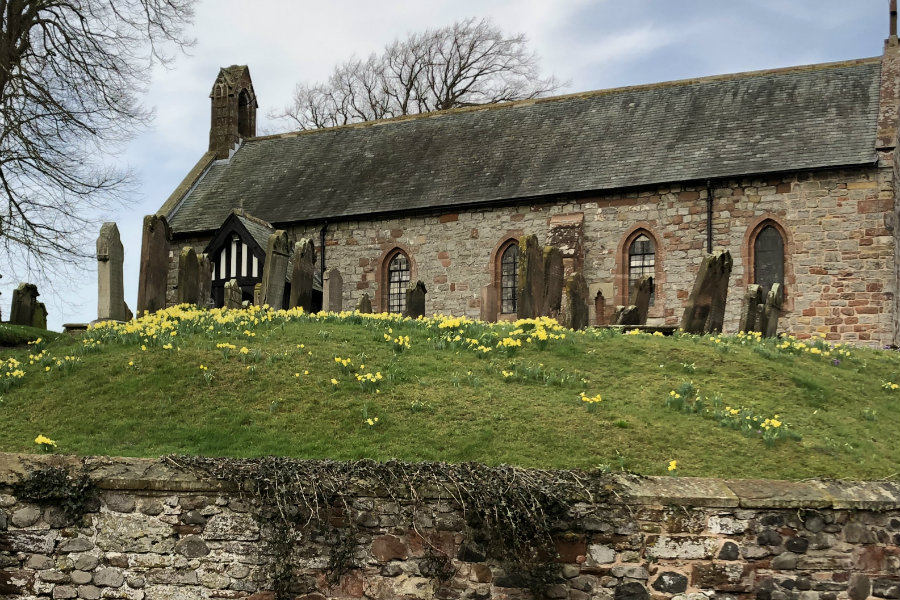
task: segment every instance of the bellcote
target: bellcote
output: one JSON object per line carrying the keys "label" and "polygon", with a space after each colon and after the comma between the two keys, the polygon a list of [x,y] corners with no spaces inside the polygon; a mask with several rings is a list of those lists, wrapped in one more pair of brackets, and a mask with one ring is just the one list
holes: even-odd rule
{"label": "bellcote", "polygon": [[211,122],[209,150],[216,153],[216,159],[227,159],[240,140],[256,136],[256,114],[258,105],[248,67],[244,65],[233,65],[229,67],[221,68],[210,93],[211,105]]}

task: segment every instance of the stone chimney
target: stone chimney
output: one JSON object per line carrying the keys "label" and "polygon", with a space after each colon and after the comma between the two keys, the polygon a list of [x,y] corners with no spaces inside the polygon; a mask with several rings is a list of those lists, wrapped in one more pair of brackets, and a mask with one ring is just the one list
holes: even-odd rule
{"label": "stone chimney", "polygon": [[[897,0],[890,0],[890,15],[889,36],[885,41],[881,70],[880,96],[876,138],[876,149],[882,152],[888,152],[896,148],[898,141],[898,129],[900,129],[900,43],[897,36]],[[889,157],[881,156],[882,161]]]}
{"label": "stone chimney", "polygon": [[257,102],[248,67],[244,65],[234,65],[220,69],[210,95],[211,103],[211,121],[209,150],[216,153],[216,159],[228,159],[240,140],[256,136],[256,120]]}

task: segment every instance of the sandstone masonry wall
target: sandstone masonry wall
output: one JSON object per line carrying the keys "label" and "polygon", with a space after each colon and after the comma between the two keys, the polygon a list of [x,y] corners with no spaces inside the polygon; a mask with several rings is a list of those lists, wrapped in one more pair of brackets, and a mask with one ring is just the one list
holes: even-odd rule
{"label": "sandstone masonry wall", "polygon": [[[625,475],[610,478],[611,499],[603,504],[579,502],[554,526],[558,556],[542,594],[548,598],[620,600],[855,600],[900,598],[900,487],[895,483],[793,482],[675,478],[640,478]],[[271,558],[264,540],[279,518],[274,514],[260,520],[260,506],[252,496],[197,477],[157,460],[85,458],[84,467],[100,489],[99,501],[74,523],[59,506],[28,503],[11,495],[11,484],[22,479],[30,468],[57,465],[74,470],[83,465],[76,458],[0,454],[0,598],[127,598],[137,600],[205,598],[273,599]],[[359,526],[353,549],[357,566],[332,583],[325,577],[330,549],[325,540],[301,534],[297,540],[290,597],[317,600],[328,598],[443,598],[502,599],[531,597],[516,566],[498,564],[466,544],[465,517],[452,499],[431,493],[413,514],[412,503],[360,487],[348,516]],[[433,575],[435,551],[450,556],[451,574],[443,583]]]}
{"label": "sandstone masonry wall", "polygon": [[[491,283],[497,268],[491,262],[492,253],[507,239],[533,233],[547,244],[553,216],[583,214],[583,239],[577,263],[581,263],[591,296],[602,290],[608,305],[627,303],[627,243],[639,230],[648,232],[656,245],[656,299],[648,323],[677,325],[700,263],[706,252],[706,184],[664,186],[584,199],[468,210],[451,213],[332,223],[327,229],[325,252],[327,268],[338,267],[344,278],[344,309],[353,309],[362,293],[369,293],[376,311],[384,310],[384,263],[397,248],[409,254],[412,265],[412,280],[423,279],[428,289],[425,311],[480,317],[481,288]],[[828,340],[873,345],[900,343],[898,284],[898,206],[893,165],[713,182],[713,250],[730,249],[734,262],[725,323],[726,332],[737,332],[741,296],[752,279],[752,254],[755,235],[766,223],[773,223],[785,239],[785,313],[779,329],[802,338],[821,332]],[[318,243],[321,224],[289,229],[293,241],[307,236]],[[173,246],[173,258],[187,242],[201,251],[206,240],[192,239]]]}

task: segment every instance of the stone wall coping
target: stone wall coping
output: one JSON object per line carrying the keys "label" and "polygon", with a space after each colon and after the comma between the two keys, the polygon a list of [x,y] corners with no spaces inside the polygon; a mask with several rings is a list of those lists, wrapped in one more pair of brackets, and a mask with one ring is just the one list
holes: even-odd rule
{"label": "stone wall coping", "polygon": [[[725,479],[682,477],[646,477],[630,474],[610,474],[607,488],[614,492],[608,500],[609,504],[667,506],[676,505],[702,507],[741,508],[823,508],[885,511],[900,509],[900,481],[853,481],[812,479],[800,481],[748,479]],[[205,479],[164,459],[121,457],[80,457],[68,455],[41,455],[0,453],[0,486],[9,486],[21,480],[28,471],[48,467],[61,467],[74,472],[83,467],[100,489],[157,492],[237,492],[239,487],[230,482]]]}

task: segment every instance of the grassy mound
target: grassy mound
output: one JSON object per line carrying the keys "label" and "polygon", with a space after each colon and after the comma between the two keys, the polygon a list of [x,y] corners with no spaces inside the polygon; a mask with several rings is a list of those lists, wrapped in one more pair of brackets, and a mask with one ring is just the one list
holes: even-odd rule
{"label": "grassy mound", "polygon": [[28,343],[38,339],[49,341],[47,342],[58,340],[62,334],[28,326],[14,325],[6,323],[0,323],[0,348],[7,348],[27,345]]}
{"label": "grassy mound", "polygon": [[900,353],[829,345],[822,340],[761,340],[753,336],[628,335],[606,330],[571,332],[546,319],[492,325],[447,316],[414,321],[386,315],[316,314],[255,308],[244,311],[204,311],[181,306],[122,325],[102,326],[88,331],[76,346],[67,337],[0,354],[0,451],[36,451],[35,436],[53,439],[59,452],[143,456],[177,453],[247,457],[268,454],[312,458],[503,463],[541,468],[595,468],[693,476],[788,478],[825,477],[868,479],[887,477],[900,472],[895,434],[900,428]]}

